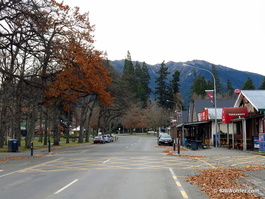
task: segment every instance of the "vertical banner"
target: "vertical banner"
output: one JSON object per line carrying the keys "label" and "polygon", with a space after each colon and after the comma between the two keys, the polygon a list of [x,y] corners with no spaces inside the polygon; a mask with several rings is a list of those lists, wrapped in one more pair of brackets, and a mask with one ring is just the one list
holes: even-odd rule
{"label": "vertical banner", "polygon": [[214,90],[205,90],[206,93],[208,97],[211,101],[211,102],[213,105],[213,107],[215,107],[214,102]]}

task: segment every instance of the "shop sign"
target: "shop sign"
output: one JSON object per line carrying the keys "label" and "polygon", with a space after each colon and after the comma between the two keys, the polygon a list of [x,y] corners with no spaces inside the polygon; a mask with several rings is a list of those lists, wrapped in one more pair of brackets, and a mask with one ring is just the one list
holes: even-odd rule
{"label": "shop sign", "polygon": [[229,108],[223,108],[222,111],[222,123],[230,123],[232,119],[234,119],[242,117],[246,117],[248,116],[248,112],[247,107],[233,107]]}
{"label": "shop sign", "polygon": [[200,121],[208,121],[208,109],[206,109],[198,113],[199,122]]}

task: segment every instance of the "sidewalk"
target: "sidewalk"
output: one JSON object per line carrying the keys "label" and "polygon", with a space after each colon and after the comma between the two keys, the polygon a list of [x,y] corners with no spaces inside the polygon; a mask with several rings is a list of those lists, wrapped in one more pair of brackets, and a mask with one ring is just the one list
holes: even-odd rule
{"label": "sidewalk", "polygon": [[[180,151],[180,155],[200,156],[204,156],[203,160],[207,164],[211,165],[213,169],[216,168],[233,168],[256,165],[257,166],[265,166],[265,156],[249,151],[244,152],[244,151],[234,149],[230,149],[219,147],[213,147],[209,149],[190,150],[192,149]],[[250,171],[244,171],[245,174],[249,175],[248,177],[244,177],[239,179],[242,183],[250,185],[250,189],[261,190],[255,195],[265,198],[265,168],[264,170]],[[174,150],[173,154],[178,154],[178,152]]]}

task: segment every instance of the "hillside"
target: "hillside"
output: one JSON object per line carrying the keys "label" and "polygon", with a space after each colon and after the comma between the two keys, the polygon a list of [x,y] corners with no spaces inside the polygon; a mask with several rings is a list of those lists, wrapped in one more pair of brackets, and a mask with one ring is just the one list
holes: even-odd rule
{"label": "hillside", "polygon": [[[211,71],[211,63],[201,60],[192,60],[194,61],[180,62],[173,62],[171,61],[166,63],[166,65],[169,69],[167,70],[171,73],[168,76],[169,80],[171,79],[172,75],[176,70],[180,71],[180,89],[181,95],[186,105],[188,102],[190,97],[191,91],[191,86],[193,82],[193,72],[197,70],[197,73],[205,76],[206,81],[212,78],[211,74],[206,71],[197,69],[195,68],[200,68],[205,69]],[[259,88],[264,78],[262,75],[254,73],[243,71],[236,70],[231,68],[220,65],[215,65],[217,71],[219,76],[220,81],[224,89],[226,88],[228,78],[231,81],[234,89],[241,89],[249,76],[252,80],[256,88]],[[155,81],[157,76],[157,72],[160,68],[160,64],[152,65],[147,64],[151,78],[150,83],[150,88],[154,91],[156,86]],[[123,71],[124,60],[117,60],[111,61],[112,67],[119,71]]]}

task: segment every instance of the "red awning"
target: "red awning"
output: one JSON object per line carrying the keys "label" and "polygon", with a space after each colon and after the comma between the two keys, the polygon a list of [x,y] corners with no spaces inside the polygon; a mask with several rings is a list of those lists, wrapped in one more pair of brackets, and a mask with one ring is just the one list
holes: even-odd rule
{"label": "red awning", "polygon": [[223,108],[222,111],[222,123],[230,123],[232,119],[235,119],[241,117],[246,117],[248,116],[248,112],[247,107],[233,107],[229,108]]}

